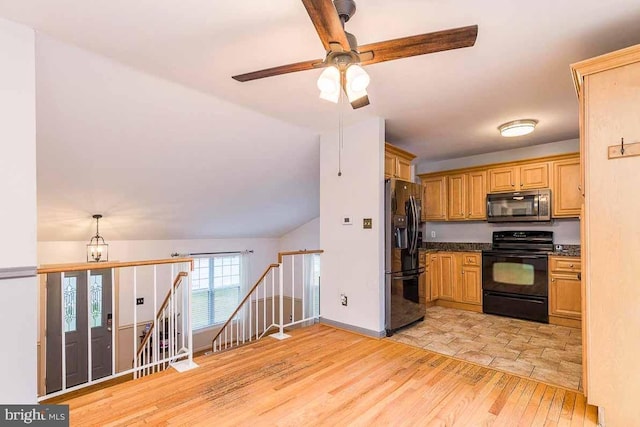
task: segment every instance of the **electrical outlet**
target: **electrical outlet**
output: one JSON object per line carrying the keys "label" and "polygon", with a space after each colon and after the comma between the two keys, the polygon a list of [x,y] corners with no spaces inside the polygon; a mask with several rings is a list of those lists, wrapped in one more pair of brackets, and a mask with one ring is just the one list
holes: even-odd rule
{"label": "electrical outlet", "polygon": [[143,305],[144,303],[144,298],[136,298],[136,305]]}
{"label": "electrical outlet", "polygon": [[289,317],[289,321],[292,321],[292,316],[290,313]]}
{"label": "electrical outlet", "polygon": [[342,224],[345,225],[351,225],[353,224],[352,219],[350,216],[346,215],[342,217]]}
{"label": "electrical outlet", "polygon": [[341,294],[340,297],[341,305],[346,306],[348,305],[348,298],[345,294]]}
{"label": "electrical outlet", "polygon": [[436,233],[435,231],[431,231],[431,238],[436,238]]}

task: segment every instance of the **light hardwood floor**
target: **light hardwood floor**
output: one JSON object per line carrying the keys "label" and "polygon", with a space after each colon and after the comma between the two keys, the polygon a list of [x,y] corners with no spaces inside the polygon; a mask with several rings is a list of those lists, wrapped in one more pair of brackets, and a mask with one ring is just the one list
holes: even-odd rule
{"label": "light hardwood floor", "polygon": [[69,399],[71,425],[253,425],[288,425],[292,426],[325,425],[419,425],[458,426],[500,425],[504,426],[555,425],[573,426],[596,425],[596,408],[587,404],[582,394],[459,360],[388,340],[377,340],[321,325],[295,330],[291,339],[279,341],[267,337],[256,343],[235,350],[196,358],[199,368],[181,374],[171,370]]}

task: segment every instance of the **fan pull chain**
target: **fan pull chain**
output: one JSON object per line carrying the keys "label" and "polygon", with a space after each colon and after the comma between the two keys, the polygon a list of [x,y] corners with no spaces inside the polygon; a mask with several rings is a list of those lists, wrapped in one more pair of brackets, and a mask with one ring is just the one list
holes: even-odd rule
{"label": "fan pull chain", "polygon": [[340,90],[340,96],[338,109],[339,111],[339,134],[338,132],[339,140],[339,152],[338,150],[339,157],[339,164],[338,177],[342,177],[341,164],[341,157],[343,146],[343,106],[344,92]]}

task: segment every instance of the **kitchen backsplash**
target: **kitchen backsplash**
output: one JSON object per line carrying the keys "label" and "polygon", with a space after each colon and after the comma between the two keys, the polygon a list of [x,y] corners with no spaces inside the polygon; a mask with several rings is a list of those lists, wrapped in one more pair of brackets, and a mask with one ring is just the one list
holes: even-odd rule
{"label": "kitchen backsplash", "polygon": [[[549,224],[525,223],[512,224],[506,223],[468,222],[428,222],[423,225],[423,240],[427,242],[450,242],[473,243],[490,243],[492,240],[492,231],[517,230],[542,230],[554,232],[554,243],[566,245],[580,245],[580,223],[578,219],[564,219],[562,220],[555,220]],[[432,237],[432,232],[435,232],[435,237]]]}

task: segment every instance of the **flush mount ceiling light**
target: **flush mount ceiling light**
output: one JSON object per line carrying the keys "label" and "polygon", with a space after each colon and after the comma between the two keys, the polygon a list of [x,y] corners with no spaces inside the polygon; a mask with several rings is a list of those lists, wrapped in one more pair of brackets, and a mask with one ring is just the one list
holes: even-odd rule
{"label": "flush mount ceiling light", "polygon": [[103,238],[99,234],[99,219],[103,217],[99,213],[92,216],[96,221],[96,235],[91,238],[89,244],[87,244],[87,262],[104,262],[108,261],[108,244],[106,244]]}
{"label": "flush mount ceiling light", "polygon": [[529,134],[533,132],[538,122],[537,120],[529,119],[525,119],[523,120],[517,120],[506,123],[499,126],[498,129],[503,137],[514,137],[521,136]]}

